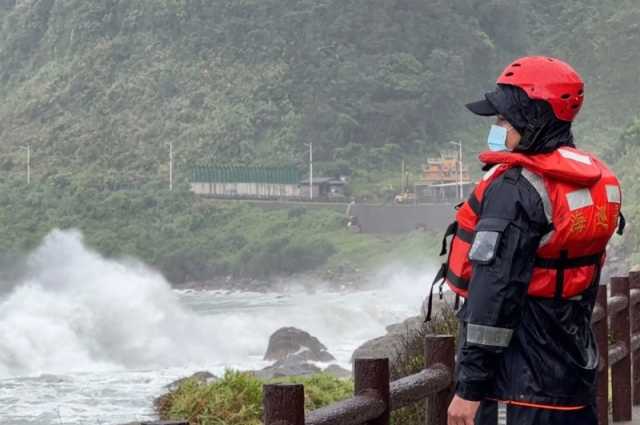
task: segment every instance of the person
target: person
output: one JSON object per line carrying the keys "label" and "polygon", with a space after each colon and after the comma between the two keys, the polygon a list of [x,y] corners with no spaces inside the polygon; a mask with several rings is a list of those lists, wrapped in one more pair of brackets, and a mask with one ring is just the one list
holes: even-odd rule
{"label": "person", "polygon": [[465,105],[476,115],[497,117],[488,135],[488,150],[479,155],[486,172],[466,201],[458,207],[455,221],[447,230],[443,244],[444,255],[446,238],[452,235],[447,262],[442,266],[435,281],[445,282],[465,302],[458,311],[459,333],[455,375],[455,394],[448,408],[448,425],[485,425],[498,423],[499,412],[506,416],[506,424],[529,425],[596,425],[598,420],[595,405],[598,356],[596,342],[590,324],[608,241],[617,230],[621,235],[625,220],[621,213],[621,191],[619,181],[606,165],[593,154],[576,148],[570,126],[583,105],[584,85],[582,78],[570,65],[556,58],[533,56],[521,58],[508,65],[498,78],[496,88],[482,100]]}

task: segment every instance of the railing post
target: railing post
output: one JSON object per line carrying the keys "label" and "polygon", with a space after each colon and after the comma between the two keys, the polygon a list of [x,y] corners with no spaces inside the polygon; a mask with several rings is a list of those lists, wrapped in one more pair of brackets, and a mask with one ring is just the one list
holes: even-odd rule
{"label": "railing post", "polygon": [[429,368],[439,364],[447,368],[451,376],[451,384],[449,388],[427,399],[426,404],[426,425],[447,425],[447,410],[453,394],[453,379],[455,363],[455,344],[453,336],[445,335],[428,335],[425,339],[425,367]]}
{"label": "railing post", "polygon": [[390,383],[389,358],[383,358],[381,359],[355,359],[354,370],[354,395],[357,396],[361,395],[372,396],[383,401],[386,407],[384,413],[376,419],[368,422],[367,425],[389,425],[390,421]]}
{"label": "railing post", "polygon": [[611,296],[621,296],[626,297],[628,301],[627,306],[624,310],[616,314],[611,317],[611,328],[615,342],[622,342],[627,347],[628,353],[626,357],[615,364],[611,367],[612,393],[612,417],[614,422],[621,421],[630,421],[632,417],[631,388],[632,377],[631,370],[631,358],[630,315],[630,294],[629,281],[628,277],[613,277],[611,280]]}
{"label": "railing post", "polygon": [[[640,352],[632,352],[633,386],[632,390],[633,396],[633,405],[640,405]],[[632,336],[640,332],[640,303],[630,306],[631,312],[631,326]],[[633,271],[629,273],[630,289],[640,290],[640,271]]]}
{"label": "railing post", "polygon": [[263,386],[264,425],[305,425],[304,404],[304,387],[300,384],[271,384]]}
{"label": "railing post", "polygon": [[603,311],[603,318],[592,326],[596,337],[599,355],[599,367],[597,379],[598,384],[597,395],[597,399],[598,421],[599,425],[608,425],[609,421],[608,410],[608,379],[609,375],[608,356],[608,325],[607,319],[608,315],[607,302],[607,287],[604,285],[600,285],[598,290],[597,299],[597,304]]}

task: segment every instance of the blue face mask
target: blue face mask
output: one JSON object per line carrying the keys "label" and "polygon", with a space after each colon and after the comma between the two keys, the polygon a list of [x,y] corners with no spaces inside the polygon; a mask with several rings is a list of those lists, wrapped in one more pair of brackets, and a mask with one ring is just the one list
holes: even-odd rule
{"label": "blue face mask", "polygon": [[507,148],[506,144],[508,129],[497,125],[492,125],[487,141],[489,149],[492,151],[508,151],[511,150]]}

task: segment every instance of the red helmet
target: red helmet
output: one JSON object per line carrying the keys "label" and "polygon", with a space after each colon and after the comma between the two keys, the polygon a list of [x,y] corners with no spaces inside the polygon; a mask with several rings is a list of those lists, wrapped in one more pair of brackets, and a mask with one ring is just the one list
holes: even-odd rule
{"label": "red helmet", "polygon": [[584,99],[584,83],[580,75],[570,65],[559,59],[541,56],[531,56],[518,59],[505,68],[497,80],[497,84],[502,84],[515,86],[524,90],[529,98],[543,100],[549,103],[556,117],[563,121],[573,121],[580,110]]}

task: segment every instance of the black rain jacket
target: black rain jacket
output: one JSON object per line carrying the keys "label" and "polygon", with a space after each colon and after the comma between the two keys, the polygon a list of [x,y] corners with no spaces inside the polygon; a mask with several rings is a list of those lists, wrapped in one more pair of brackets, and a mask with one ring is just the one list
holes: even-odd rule
{"label": "black rain jacket", "polygon": [[[580,300],[559,300],[528,297],[527,290],[534,264],[535,254],[541,238],[548,229],[541,198],[527,180],[520,176],[521,168],[513,168],[495,180],[487,189],[483,199],[480,219],[493,218],[508,220],[509,224],[503,233],[492,264],[473,264],[473,270],[468,297],[456,316],[460,319],[459,346],[456,365],[456,393],[466,400],[481,400],[487,398],[563,406],[591,405],[595,399],[598,356],[596,341],[590,325],[598,287],[599,275]],[[514,330],[508,347],[472,344],[466,342],[466,328],[469,323]]]}
{"label": "black rain jacket", "polygon": [[[521,168],[513,168],[495,180],[487,189],[484,195],[479,219],[498,218],[509,222],[500,239],[493,261],[489,264],[472,263],[473,270],[468,297],[457,315],[460,321],[459,341],[456,365],[456,393],[464,399],[479,400],[488,398],[560,406],[592,405],[595,401],[598,354],[596,341],[590,324],[600,278],[597,274],[591,287],[584,292],[581,300],[563,300],[534,298],[527,295],[537,249],[542,237],[549,229],[540,197],[528,181],[520,176]],[[558,120],[547,102],[530,99],[521,88],[499,84],[495,93],[486,96],[494,107],[523,136],[515,151],[525,154],[550,152],[562,146],[575,146],[570,123]],[[466,341],[467,324],[504,328],[513,332],[507,347],[473,344]]]}

